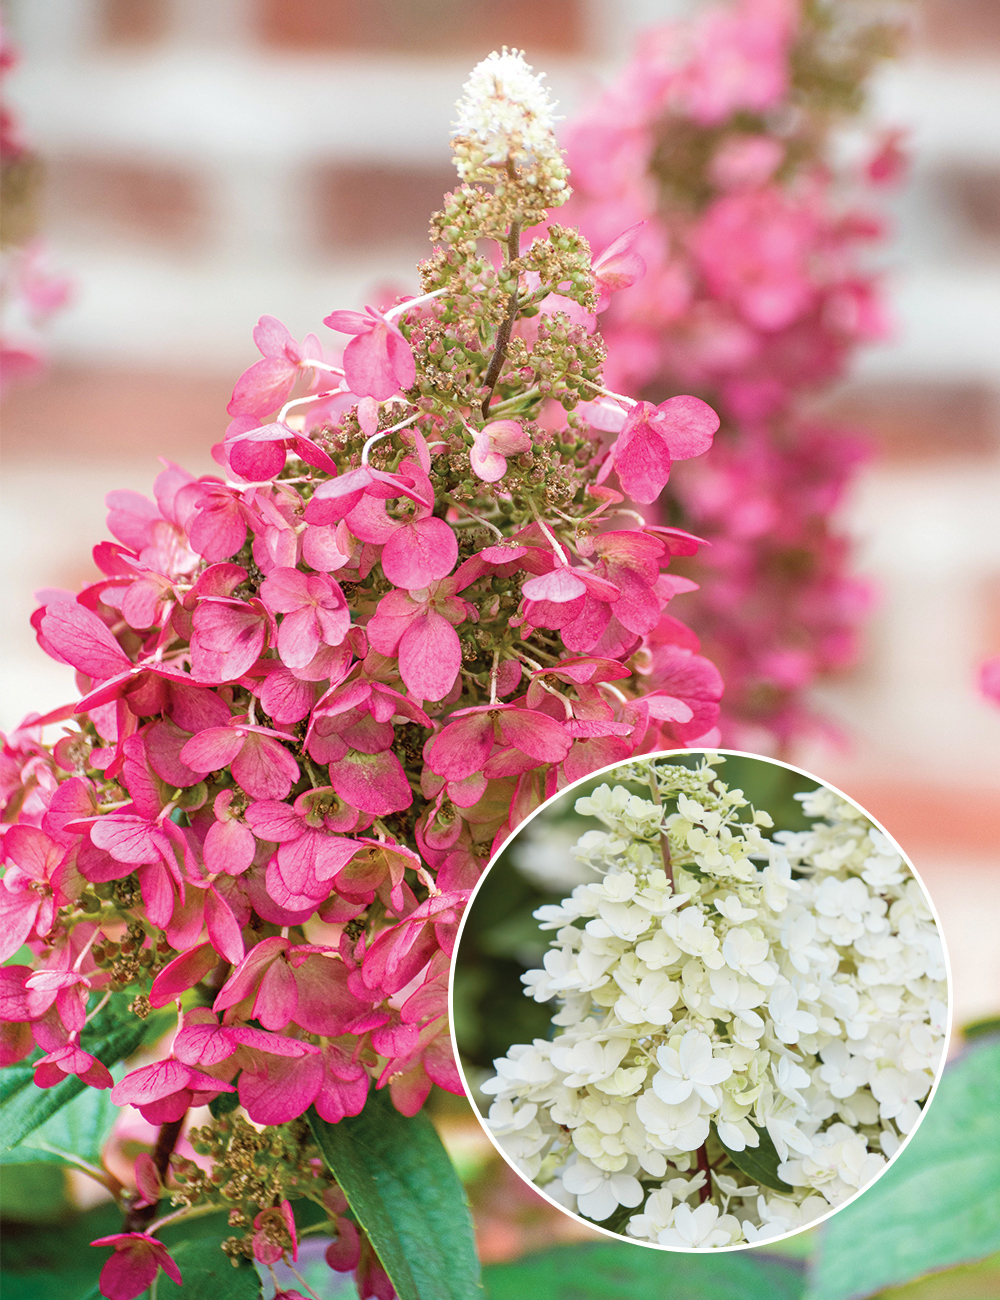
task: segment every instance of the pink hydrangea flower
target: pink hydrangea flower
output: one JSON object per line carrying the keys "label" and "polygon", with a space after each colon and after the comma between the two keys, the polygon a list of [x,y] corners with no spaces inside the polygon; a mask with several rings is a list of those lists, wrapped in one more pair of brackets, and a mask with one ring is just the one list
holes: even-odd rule
{"label": "pink hydrangea flower", "polygon": [[476,433],[470,456],[470,464],[476,475],[485,482],[496,482],[503,478],[507,470],[507,457],[528,451],[531,447],[530,435],[517,420],[497,420],[486,424]]}
{"label": "pink hydrangea flower", "polygon": [[415,365],[411,348],[398,326],[375,308],[367,306],[364,314],[351,311],[336,311],[324,318],[324,324],[337,331],[355,335],[344,351],[344,369],[351,391],[361,397],[368,396],[382,402],[399,391],[412,387],[415,381]]}
{"label": "pink hydrangea flower", "polygon": [[322,350],[316,335],[309,334],[300,345],[291,335],[285,326],[273,316],[261,317],[252,335],[263,359],[253,364],[237,381],[228,409],[232,416],[261,417],[281,406],[291,392],[298,376],[307,360],[322,360]]}
{"label": "pink hydrangea flower", "polygon": [[667,481],[673,461],[700,455],[710,448],[714,434],[719,426],[719,417],[707,404],[695,397],[680,396],[669,399],[656,407],[647,402],[639,402],[629,411],[612,453],[614,466],[625,493],[644,504],[656,500]]}
{"label": "pink hydrangea flower", "polygon": [[112,1246],[114,1252],[102,1268],[99,1283],[101,1294],[111,1300],[134,1300],[152,1284],[161,1269],[179,1286],[183,1284],[181,1272],[162,1243],[145,1233],[131,1232],[115,1234],[92,1241],[91,1246]]}

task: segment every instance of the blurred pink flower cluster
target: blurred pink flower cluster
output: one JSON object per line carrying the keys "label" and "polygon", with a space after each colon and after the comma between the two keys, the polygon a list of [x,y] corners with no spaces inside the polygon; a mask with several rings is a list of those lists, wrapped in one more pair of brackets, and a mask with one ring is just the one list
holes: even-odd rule
{"label": "blurred pink flower cluster", "polygon": [[[40,328],[70,297],[70,281],[53,270],[43,241],[35,236],[37,195],[40,178],[39,164],[9,103],[0,97],[0,167],[3,177],[4,201],[4,231],[0,256],[0,388],[33,376],[44,366],[45,351]],[[17,63],[17,56],[0,22],[0,85]]]}
{"label": "blurred pink flower cluster", "polygon": [[[602,326],[609,353],[605,376],[611,388],[698,392],[717,408],[724,422],[712,458],[675,479],[669,515],[714,543],[688,570],[703,584],[688,615],[728,683],[722,733],[728,743],[751,748],[786,745],[813,725],[806,690],[817,676],[850,663],[870,594],[849,571],[850,547],[831,518],[865,450],[856,438],[803,415],[803,402],[839,376],[857,345],[883,337],[886,328],[875,275],[865,267],[864,252],[882,234],[882,225],[861,203],[846,201],[827,159],[830,127],[857,106],[864,74],[885,49],[888,32],[851,0],[823,12],[798,0],[739,0],[690,21],[650,30],[619,80],[570,125],[567,141],[576,190],[568,210],[598,253],[625,227],[636,226],[635,251],[646,262],[646,276],[611,304]],[[898,137],[890,133],[852,180],[855,190],[892,183],[903,169]]]}

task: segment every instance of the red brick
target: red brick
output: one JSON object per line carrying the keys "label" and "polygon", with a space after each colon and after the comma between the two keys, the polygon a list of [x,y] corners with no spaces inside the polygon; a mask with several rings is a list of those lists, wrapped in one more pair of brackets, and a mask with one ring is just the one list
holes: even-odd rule
{"label": "red brick", "polygon": [[364,162],[333,165],[319,169],[314,177],[317,235],[322,248],[335,252],[342,249],[356,250],[388,245],[406,245],[418,251],[429,251],[428,226],[431,213],[441,207],[443,194],[458,183],[452,167],[424,167],[390,163]]}
{"label": "red brick", "polygon": [[583,39],[582,0],[507,0],[501,5],[492,0],[338,0],[257,0],[257,29],[261,40],[267,45],[300,49],[344,49],[386,52],[484,55],[504,44],[524,48],[530,57],[536,53],[579,53]]}
{"label": "red brick", "polygon": [[920,7],[920,27],[925,43],[942,52],[969,55],[995,55],[1000,52],[1000,4],[995,0],[922,0]]}
{"label": "red brick", "polygon": [[161,244],[190,246],[199,242],[204,232],[207,204],[200,176],[178,167],[135,160],[88,157],[69,157],[53,162],[50,171],[49,208],[54,226],[118,237],[125,235]]}
{"label": "red brick", "polygon": [[986,385],[971,383],[908,382],[862,382],[846,386],[818,408],[818,414],[847,424],[869,436],[880,459],[894,463],[918,462],[936,459],[994,458],[1000,448],[1000,413],[997,393]]}
{"label": "red brick", "polygon": [[35,385],[12,387],[3,402],[4,458],[9,463],[147,459],[154,472],[158,455],[177,461],[193,472],[214,472],[209,448],[222,439],[229,417],[225,411],[239,367],[226,376],[211,377],[136,370],[55,368]]}
{"label": "red brick", "polygon": [[979,241],[1000,249],[1000,168],[973,167],[952,165],[941,172],[940,181],[946,200],[961,223],[964,232]]}
{"label": "red brick", "polygon": [[170,0],[100,0],[97,13],[98,33],[104,42],[115,45],[146,45],[158,43],[168,34],[170,23]]}

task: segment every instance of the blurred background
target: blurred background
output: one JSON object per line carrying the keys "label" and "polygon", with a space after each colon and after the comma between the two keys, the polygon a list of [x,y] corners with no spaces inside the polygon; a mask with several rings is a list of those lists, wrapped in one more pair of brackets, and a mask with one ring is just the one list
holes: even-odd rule
{"label": "blurred background", "polygon": [[[211,0],[8,0],[2,14],[22,57],[6,93],[47,167],[43,229],[59,269],[74,280],[73,301],[51,322],[49,370],[39,382],[11,390],[3,411],[2,727],[61,703],[71,695],[70,674],[38,651],[28,621],[40,586],[77,587],[93,575],[89,548],[105,535],[103,496],[114,487],[149,492],[161,455],[199,473],[215,470],[208,447],[222,437],[233,380],[257,355],[250,332],[261,313],[275,314],[299,337],[331,310],[377,300],[379,285],[412,292],[429,213],[452,182],[447,140],[453,105],[470,67],[496,46],[517,45],[546,73],[567,118],[622,66],[641,27],[704,7],[678,0]],[[883,254],[895,331],[892,341],[869,349],[827,408],[870,432],[877,454],[860,477],[844,519],[858,543],[858,566],[880,592],[860,665],[823,689],[820,705],[848,737],[846,745],[812,743],[791,757],[847,792],[885,824],[910,854],[937,904],[950,946],[960,1022],[996,1010],[1000,985],[1000,793],[1000,712],[977,694],[978,664],[1000,650],[1000,4],[995,0],[917,0],[917,32],[907,55],[879,72],[873,87],[870,120],[904,129],[914,161],[910,180],[894,202],[895,237]],[[515,1232],[508,1195],[496,1179],[481,1196],[507,1202],[490,1250],[502,1255],[534,1244],[531,1211]]]}

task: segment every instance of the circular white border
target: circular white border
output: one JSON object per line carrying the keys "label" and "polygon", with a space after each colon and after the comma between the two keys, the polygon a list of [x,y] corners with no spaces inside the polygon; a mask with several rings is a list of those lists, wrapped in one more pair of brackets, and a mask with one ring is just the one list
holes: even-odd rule
{"label": "circular white border", "polygon": [[[526,1185],[563,1214],[615,1241],[668,1253],[715,1255],[770,1246],[818,1226],[866,1193],[883,1176],[909,1144],[931,1106],[944,1072],[953,1025],[954,1008],[953,981],[950,957],[939,914],[928,889],[908,855],[884,826],[854,799],[832,784],[793,764],[754,752],[722,748],[692,747],[639,754],[595,770],[562,788],[543,802],[523,819],[491,858],[469,897],[457,932],[449,971],[448,1002],[450,1033],[454,1057],[467,1100],[484,1132],[500,1156]],[[464,929],[479,891],[500,855],[511,845],[515,837],[528,823],[578,786],[629,764],[683,754],[737,756],[773,764],[797,773],[829,790],[861,812],[895,847],[920,886],[933,917],[941,941],[945,965],[947,1014],[941,1061],[917,1122],[879,1172],[852,1196],[808,1223],[785,1233],[756,1242],[742,1242],[723,1247],[676,1247],[639,1239],[615,1232],[563,1205],[530,1180],[501,1147],[479,1110],[464,1072],[454,1026],[454,983]]]}

